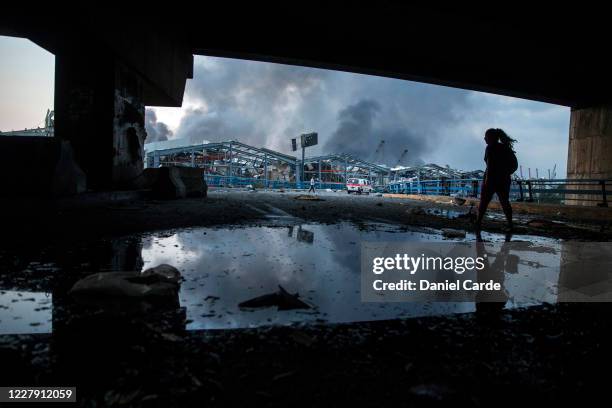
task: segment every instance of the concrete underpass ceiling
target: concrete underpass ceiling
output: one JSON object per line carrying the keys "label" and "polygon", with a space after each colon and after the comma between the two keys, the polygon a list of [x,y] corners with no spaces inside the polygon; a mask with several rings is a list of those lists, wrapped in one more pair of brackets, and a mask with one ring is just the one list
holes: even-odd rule
{"label": "concrete underpass ceiling", "polygon": [[[80,35],[101,38],[129,23],[131,33],[135,29],[161,37],[166,35],[181,39],[195,54],[232,57],[326,68],[380,75],[483,91],[576,107],[609,103],[612,86],[609,63],[605,57],[608,48],[607,15],[599,10],[556,5],[554,9],[542,6],[491,8],[464,5],[451,7],[413,6],[396,1],[377,1],[366,7],[353,2],[312,2],[297,5],[291,2],[269,4],[197,7],[192,4],[181,8],[176,3],[168,13],[131,18],[118,16],[109,6],[89,6],[80,10],[86,17],[87,25],[70,19],[71,31]],[[5,13],[0,19],[0,32],[28,30],[38,43],[49,49],[57,46],[53,33],[61,26],[65,31],[67,16],[27,16],[27,23],[16,24],[20,17]],[[164,58],[155,62],[163,66]]]}
{"label": "concrete underpass ceiling", "polygon": [[[597,10],[581,11],[578,6],[564,11],[559,5],[553,10],[514,7],[504,10],[482,9],[471,6],[448,8],[422,7],[382,1],[368,7],[348,7],[332,6],[293,8],[278,8],[275,13],[251,10],[250,12],[202,25],[186,23],[196,54],[235,57],[312,66],[388,76],[495,93],[576,107],[609,102],[611,86],[608,63],[603,57],[608,36],[606,32],[608,24]],[[240,30],[235,33],[221,26],[228,21]],[[286,18],[276,18],[279,13]]]}

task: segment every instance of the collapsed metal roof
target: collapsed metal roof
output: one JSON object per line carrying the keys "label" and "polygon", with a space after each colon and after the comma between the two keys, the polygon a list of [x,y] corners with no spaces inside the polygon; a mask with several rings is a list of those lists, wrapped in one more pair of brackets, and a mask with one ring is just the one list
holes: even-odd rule
{"label": "collapsed metal roof", "polygon": [[453,169],[448,166],[444,167],[436,164],[430,163],[416,166],[400,166],[390,169],[396,178],[416,178],[424,180],[431,179],[438,179],[442,178],[453,179],[482,178],[484,174],[484,170],[462,171],[464,170]]}

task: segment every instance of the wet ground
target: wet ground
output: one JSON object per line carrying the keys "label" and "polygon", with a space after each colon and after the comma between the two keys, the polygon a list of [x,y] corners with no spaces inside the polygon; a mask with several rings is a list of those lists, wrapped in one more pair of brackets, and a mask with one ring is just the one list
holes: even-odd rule
{"label": "wet ground", "polygon": [[[116,237],[134,233],[202,226],[239,225],[261,225],[262,221],[285,214],[307,222],[333,224],[344,220],[358,224],[365,222],[380,222],[401,226],[433,228],[458,228],[470,231],[473,227],[468,214],[470,207],[386,197],[349,195],[341,192],[321,192],[317,194],[319,201],[303,200],[296,199],[298,192],[260,191],[253,192],[245,191],[211,190],[207,199],[188,199],[173,201],[159,201],[140,198],[122,202],[71,201],[63,203],[38,200],[2,202],[4,212],[0,217],[6,232],[0,239],[7,244],[25,242],[43,244],[50,241],[70,241],[104,237]],[[548,223],[534,227],[526,224],[535,217],[517,211],[515,217],[517,222],[516,233],[570,239],[597,241],[608,241],[611,235],[609,221],[579,223],[577,219],[570,221],[552,216],[543,217]],[[491,212],[484,225],[486,231],[502,233],[504,225],[499,213]]]}
{"label": "wet ground", "polygon": [[[358,227],[350,223],[328,224],[300,224],[298,219],[274,216],[269,226],[222,228],[194,228],[124,237],[111,241],[108,263],[99,265],[98,270],[122,270],[131,265],[143,269],[165,263],[177,267],[184,278],[179,297],[181,306],[186,308],[188,330],[240,328],[308,322],[325,323],[343,323],[457,313],[474,312],[475,304],[466,302],[390,303],[362,302],[360,294],[360,246],[362,242],[421,242],[446,240],[438,230],[412,230],[387,224],[367,223]],[[519,268],[506,278],[509,299],[507,307],[519,307],[556,301],[555,287],[558,280],[561,249],[559,240],[514,235],[515,242],[528,239],[534,244],[530,250],[522,251]],[[0,292],[0,334],[35,333],[52,332],[53,292],[53,285],[49,285],[46,292],[7,290]],[[297,292],[313,309],[279,312],[274,307],[256,310],[238,308],[239,302],[277,290],[279,284],[292,293]],[[48,256],[44,261],[32,260],[13,276],[46,273],[57,276],[70,274],[63,269],[61,260],[52,261]],[[484,238],[490,241],[503,241],[505,236],[485,233]],[[465,240],[474,242],[475,236],[471,233]],[[102,241],[92,248],[103,247]],[[8,278],[5,287],[11,287]]]}
{"label": "wet ground", "polygon": [[[516,385],[527,396],[542,386],[545,400],[556,400],[564,382],[588,390],[587,374],[565,372],[593,361],[608,362],[608,351],[599,347],[610,331],[607,307],[591,306],[584,320],[584,305],[548,305],[558,300],[559,260],[566,240],[607,241],[607,225],[574,225],[554,220],[533,224],[534,217],[517,214],[518,228],[511,240],[531,242],[532,250],[521,253],[517,270],[503,279],[510,298],[503,309],[475,313],[474,303],[362,303],[359,292],[359,246],[362,241],[442,241],[441,227],[467,230],[465,241],[475,240],[467,215],[469,208],[382,198],[321,193],[318,201],[296,199],[297,193],[215,191],[208,200],[161,202],[142,200],[89,208],[46,208],[47,220],[38,215],[21,224],[13,239],[4,242],[0,254],[0,355],[7,363],[2,384],[78,383],[84,396],[81,406],[198,406],[203,400],[211,403],[246,402],[278,406],[307,397],[311,404],[343,400],[378,405],[383,398],[364,393],[366,389],[416,403],[494,402],[495,393]],[[115,307],[111,312],[77,304],[66,293],[76,280],[98,271],[139,270],[165,262],[178,267],[184,278],[176,307],[143,306]],[[276,290],[278,285],[297,293],[314,309],[280,312],[275,309],[242,310],[237,303]],[[485,225],[487,241],[504,241],[501,218],[493,212]],[[457,369],[486,382],[491,388],[485,390],[456,374]],[[23,246],[34,221],[40,221],[37,233]],[[17,213],[7,225],[17,229],[20,217]],[[347,394],[333,394],[334,386],[344,388]],[[241,388],[246,399],[233,394]]]}

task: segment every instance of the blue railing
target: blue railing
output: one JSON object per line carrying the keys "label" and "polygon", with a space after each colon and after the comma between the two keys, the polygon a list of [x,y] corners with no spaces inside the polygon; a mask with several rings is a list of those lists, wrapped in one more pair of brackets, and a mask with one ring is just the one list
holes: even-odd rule
{"label": "blue railing", "polygon": [[[518,201],[559,203],[564,202],[568,203],[592,201],[603,207],[609,206],[607,196],[612,193],[612,180],[606,179],[539,179],[535,180],[512,180],[510,192],[511,199]],[[441,179],[439,180],[402,181],[389,182],[388,189],[391,193],[405,194],[430,195],[454,195],[478,198],[481,191],[482,179]]]}
{"label": "blue railing", "polygon": [[[520,201],[550,203],[564,203],[568,204],[591,201],[607,208],[608,204],[607,196],[612,193],[612,180],[602,179],[554,179],[552,180],[513,180],[511,185],[510,196],[513,201]],[[482,179],[441,179],[439,180],[401,181],[390,182],[383,190],[392,193],[401,194],[458,196],[480,198]],[[245,187],[250,185],[256,188],[283,189],[307,189],[311,186],[309,180],[300,183],[280,180],[267,180],[259,178],[213,175],[208,174],[204,176],[208,185],[212,187]],[[315,182],[316,189],[346,190],[346,184],[339,182]]]}
{"label": "blue railing", "polygon": [[480,192],[480,185],[483,180],[477,179],[449,179],[447,180],[431,180],[409,181],[398,181],[390,182],[388,186],[389,191],[393,193],[404,194],[441,195],[458,195],[472,197],[477,197]]}
{"label": "blue railing", "polygon": [[[300,183],[280,180],[267,180],[259,178],[249,178],[245,177],[213,175],[208,174],[204,176],[206,181],[209,186],[218,187],[245,187],[250,185],[256,188],[283,189],[306,189],[310,187],[310,181],[305,181]],[[324,189],[341,190],[346,189],[346,185],[343,183],[325,182],[316,182],[314,186],[318,189]]]}

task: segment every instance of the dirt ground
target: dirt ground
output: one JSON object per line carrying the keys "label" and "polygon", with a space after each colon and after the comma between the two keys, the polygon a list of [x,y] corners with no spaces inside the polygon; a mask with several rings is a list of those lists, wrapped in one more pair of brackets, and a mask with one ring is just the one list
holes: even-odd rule
{"label": "dirt ground", "polygon": [[[297,192],[261,191],[251,192],[242,190],[234,191],[223,190],[211,190],[207,199],[198,198],[162,201],[143,198],[113,202],[93,200],[89,203],[70,202],[66,203],[34,201],[2,203],[5,210],[1,217],[3,228],[7,232],[2,239],[7,241],[58,240],[84,239],[88,237],[117,236],[133,233],[198,226],[258,225],[270,213],[278,210],[306,221],[330,224],[345,220],[356,223],[373,222],[383,222],[412,227],[435,228],[453,228],[471,231],[473,226],[468,215],[470,207],[394,198],[349,195],[345,193],[321,192],[314,197],[319,201],[295,199],[304,193]],[[612,236],[608,221],[597,222],[587,221],[579,223],[562,220],[555,222],[555,216],[538,216],[516,213],[515,218],[516,234],[531,234],[566,239],[606,241]],[[503,215],[495,211],[490,211],[494,218],[485,219],[483,229],[492,232],[502,232],[504,227]]]}
{"label": "dirt ground", "polygon": [[180,407],[218,406],[385,406],[391,403],[406,406],[515,406],[519,404],[592,404],[607,397],[606,372],[612,359],[609,343],[611,332],[610,307],[590,305],[566,304],[502,312],[337,325],[213,331],[172,332],[147,323],[143,319],[119,320],[73,330],[69,334],[0,336],[1,375],[3,384],[77,386],[79,406]]}
{"label": "dirt ground", "polygon": [[[176,407],[191,406],[383,406],[392,403],[402,406],[511,406],[540,403],[554,404],[591,402],[606,396],[605,374],[612,360],[609,342],[612,331],[611,308],[606,304],[570,304],[542,305],[524,309],[502,310],[496,305],[469,314],[360,323],[304,325],[215,331],[184,331],[184,315],[149,311],[140,316],[121,311],[110,316],[92,313],[55,320],[52,334],[0,335],[0,385],[77,386],[78,406]],[[47,202],[7,203],[3,217],[3,252],[35,250],[48,241],[78,242],[137,233],[200,226],[263,225],[285,215],[310,222],[390,223],[418,229],[445,228],[472,230],[468,207],[371,196],[359,196],[322,192],[313,199],[298,199],[298,192],[230,191],[211,191],[206,199],[157,201],[144,198],[112,202],[92,201],[87,205],[74,206]],[[575,240],[608,241],[611,235],[607,223],[569,223],[517,213],[516,233]],[[494,213],[483,227],[490,232],[502,231],[504,218]],[[4,285],[10,284],[11,276],[2,276]]]}

